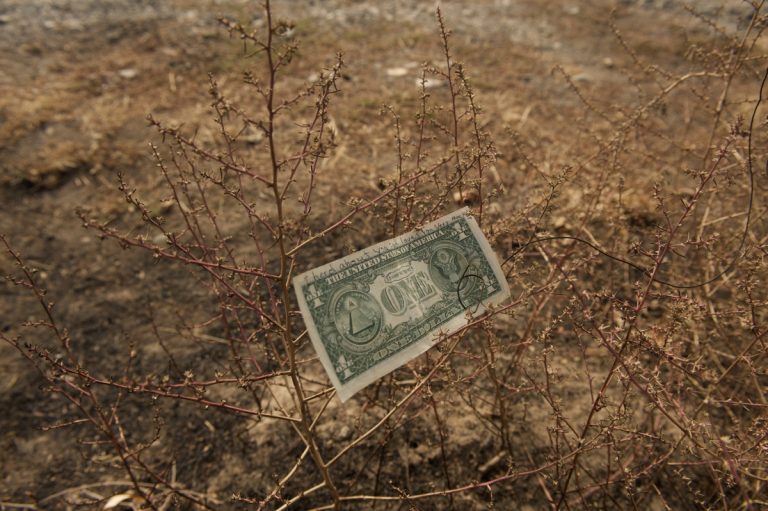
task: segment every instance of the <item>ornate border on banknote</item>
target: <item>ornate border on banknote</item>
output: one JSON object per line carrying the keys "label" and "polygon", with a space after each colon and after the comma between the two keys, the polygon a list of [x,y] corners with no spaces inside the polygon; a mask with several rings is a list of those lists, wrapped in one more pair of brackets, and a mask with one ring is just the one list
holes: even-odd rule
{"label": "ornate border on banknote", "polygon": [[509,287],[496,257],[473,217],[463,208],[409,233],[383,242],[302,274],[293,279],[300,309],[313,345],[341,400],[345,401],[359,390],[423,353],[443,337],[467,325],[470,315],[475,316],[509,297]]}

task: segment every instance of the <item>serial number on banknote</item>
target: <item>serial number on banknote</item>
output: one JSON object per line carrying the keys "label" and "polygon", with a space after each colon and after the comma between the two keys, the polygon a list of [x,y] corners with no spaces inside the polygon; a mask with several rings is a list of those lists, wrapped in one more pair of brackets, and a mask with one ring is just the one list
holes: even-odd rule
{"label": "serial number on banknote", "polygon": [[312,343],[342,402],[359,390],[424,352],[445,336],[465,326],[469,320],[467,310],[476,315],[509,297],[509,289],[496,257],[476,222],[464,208],[411,232],[378,244],[297,276],[294,285],[300,308]]}

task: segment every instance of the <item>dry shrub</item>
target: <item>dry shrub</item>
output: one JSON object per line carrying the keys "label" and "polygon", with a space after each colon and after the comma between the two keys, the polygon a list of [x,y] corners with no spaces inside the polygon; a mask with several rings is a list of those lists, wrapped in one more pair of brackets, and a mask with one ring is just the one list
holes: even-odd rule
{"label": "dry shrub", "polygon": [[[124,470],[127,478],[112,505],[152,509],[242,507],[262,509],[508,509],[528,503],[536,508],[667,509],[762,508],[765,500],[766,458],[766,276],[765,121],[757,96],[764,60],[755,50],[766,23],[762,2],[755,4],[747,26],[736,36],[691,8],[691,15],[710,24],[720,34],[712,46],[690,41],[687,70],[680,74],[642,60],[617,16],[610,25],[628,60],[614,72],[626,79],[626,94],[608,99],[583,88],[564,68],[554,72],[583,103],[582,116],[560,127],[572,141],[558,162],[539,142],[552,133],[510,130],[495,136],[511,148],[525,175],[506,187],[494,166],[498,155],[466,68],[452,58],[449,29],[437,10],[441,57],[423,67],[420,103],[407,117],[391,106],[382,110],[392,124],[392,173],[338,211],[338,194],[347,190],[333,173],[338,131],[332,114],[344,67],[341,55],[297,93],[289,69],[297,53],[290,23],[274,19],[267,1],[265,28],[256,32],[224,19],[221,24],[241,42],[254,71],[245,74],[242,86],[224,90],[210,77],[212,128],[206,137],[151,119],[165,143],[151,148],[167,194],[160,208],[148,206],[128,181],[121,179],[121,191],[141,219],[136,225],[108,225],[81,211],[84,225],[125,246],[142,248],[154,258],[186,266],[204,294],[195,312],[172,328],[152,325],[161,354],[146,358],[130,348],[122,368],[106,373],[89,370],[89,356],[60,323],[33,270],[5,243],[18,269],[12,278],[38,298],[45,316],[27,325],[52,333],[53,343],[0,335],[38,370],[48,393],[68,400],[67,416],[56,427],[90,427],[81,440],[85,454],[112,453],[107,462]],[[469,204],[503,261],[514,294],[509,302],[441,341],[436,348],[365,389],[344,406],[338,402],[309,343],[291,289],[292,275],[431,221],[459,205]],[[189,407],[198,427],[217,430],[212,455],[227,481],[214,487],[189,487],[177,473],[177,455],[163,448],[178,427],[177,404]],[[221,413],[235,418],[223,431],[212,423]],[[180,352],[204,346],[198,357],[181,357]]]}

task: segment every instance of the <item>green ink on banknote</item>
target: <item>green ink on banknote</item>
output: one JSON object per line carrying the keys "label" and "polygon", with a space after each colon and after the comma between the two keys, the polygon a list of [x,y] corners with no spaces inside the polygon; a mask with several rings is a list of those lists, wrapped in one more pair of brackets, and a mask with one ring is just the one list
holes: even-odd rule
{"label": "green ink on banknote", "polygon": [[302,314],[312,342],[342,401],[362,388],[424,352],[443,336],[454,332],[467,324],[467,310],[476,315],[509,297],[508,286],[495,256],[475,221],[465,208],[399,237],[384,242],[300,275],[293,281]]}

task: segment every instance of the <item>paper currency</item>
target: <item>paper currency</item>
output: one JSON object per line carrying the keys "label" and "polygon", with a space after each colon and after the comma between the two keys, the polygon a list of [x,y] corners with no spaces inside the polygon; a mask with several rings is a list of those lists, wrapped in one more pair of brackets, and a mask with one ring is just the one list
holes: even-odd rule
{"label": "paper currency", "polygon": [[378,244],[297,276],[293,281],[296,295],[311,341],[341,400],[345,401],[359,390],[423,353],[444,336],[456,331],[468,323],[468,314],[477,315],[509,297],[508,285],[496,257],[476,222],[464,208],[409,233]]}

